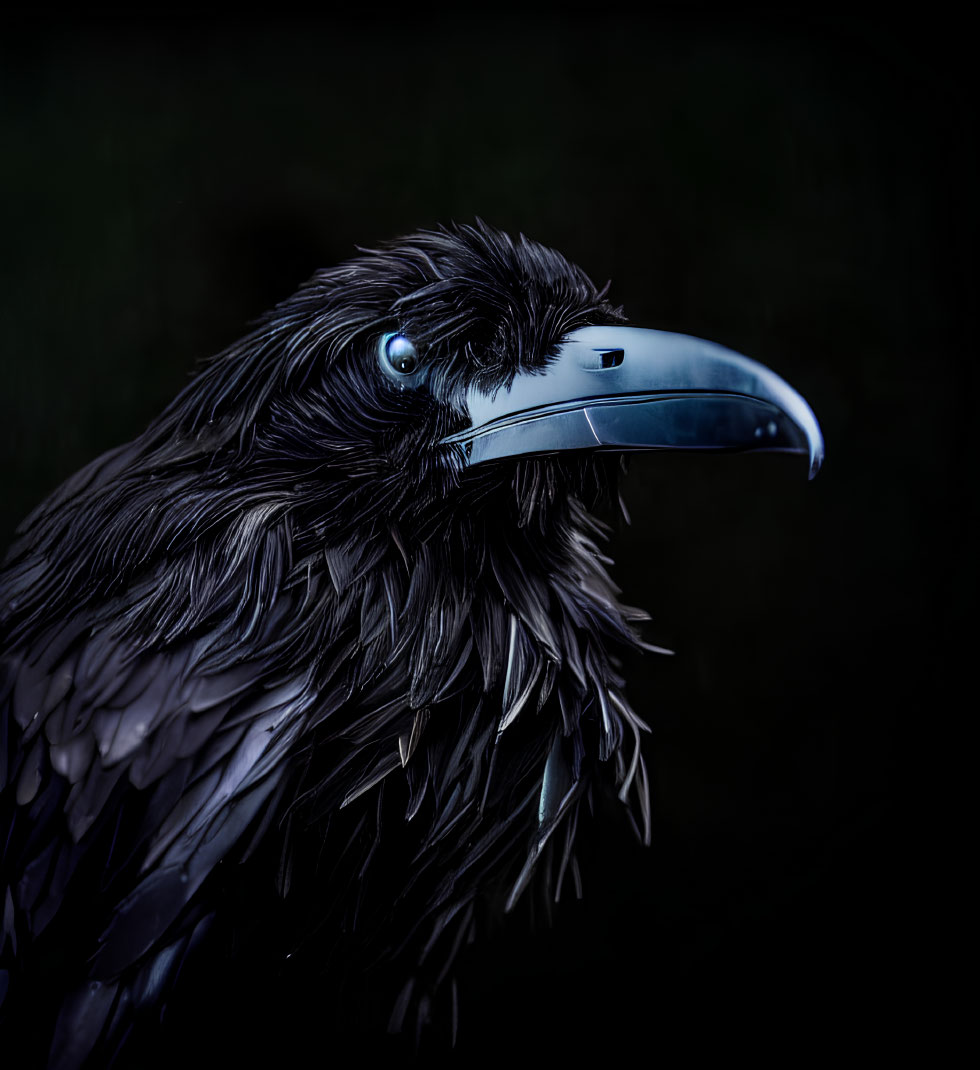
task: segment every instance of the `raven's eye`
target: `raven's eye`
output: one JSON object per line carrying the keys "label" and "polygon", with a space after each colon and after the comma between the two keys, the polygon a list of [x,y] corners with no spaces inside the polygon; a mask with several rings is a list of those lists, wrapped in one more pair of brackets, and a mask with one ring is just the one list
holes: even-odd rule
{"label": "raven's eye", "polygon": [[384,337],[382,341],[383,354],[388,364],[393,370],[402,375],[411,375],[418,367],[418,354],[415,346],[406,336],[399,334],[389,334]]}

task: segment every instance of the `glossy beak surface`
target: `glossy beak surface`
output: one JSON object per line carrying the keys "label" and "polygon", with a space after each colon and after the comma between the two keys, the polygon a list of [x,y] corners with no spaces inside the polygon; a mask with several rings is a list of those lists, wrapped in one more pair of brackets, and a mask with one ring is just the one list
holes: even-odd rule
{"label": "glossy beak surface", "polygon": [[466,395],[472,426],[442,441],[460,445],[469,465],[500,458],[586,449],[773,451],[799,453],[807,457],[810,479],[817,474],[824,456],[823,436],[812,410],[797,392],[767,367],[714,343],[682,334],[623,326],[589,326],[569,335],[552,361],[543,369],[517,374],[509,387],[488,395],[472,386]]}

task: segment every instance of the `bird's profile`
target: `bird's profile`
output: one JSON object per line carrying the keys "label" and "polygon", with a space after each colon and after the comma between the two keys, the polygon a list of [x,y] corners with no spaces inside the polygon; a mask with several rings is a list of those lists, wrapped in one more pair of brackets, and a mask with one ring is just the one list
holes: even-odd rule
{"label": "bird's profile", "polygon": [[804,400],[769,370],[727,350],[686,336],[631,328],[583,272],[552,250],[479,224],[418,233],[317,275],[202,370],[143,434],[77,472],[23,523],[0,576],[0,1028],[13,1031],[22,1007],[47,992],[49,1041],[35,1057],[58,1067],[101,1065],[143,1019],[156,1019],[183,968],[220,920],[239,874],[264,866],[282,898],[299,897],[296,942],[354,939],[365,961],[389,957],[403,964],[405,982],[393,1017],[425,1017],[483,903],[506,909],[534,879],[555,892],[577,876],[574,849],[578,812],[595,791],[613,790],[646,836],[650,814],[640,718],[625,696],[616,651],[639,645],[638,612],[620,604],[598,546],[605,532],[590,510],[616,493],[622,451],[639,449],[775,449],[805,452],[815,473],[823,453],[819,429]]}

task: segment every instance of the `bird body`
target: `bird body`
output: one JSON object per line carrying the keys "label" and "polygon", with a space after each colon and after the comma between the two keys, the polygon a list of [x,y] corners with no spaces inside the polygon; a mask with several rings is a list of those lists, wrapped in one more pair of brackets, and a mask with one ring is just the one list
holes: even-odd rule
{"label": "bird body", "polygon": [[[485,902],[507,910],[535,878],[554,896],[576,872],[574,845],[579,812],[598,790],[618,794],[643,837],[649,838],[649,792],[640,741],[645,725],[626,699],[617,653],[643,645],[636,628],[645,615],[621,604],[600,547],[606,531],[592,510],[616,499],[620,454],[571,446],[534,454],[510,444],[516,434],[566,421],[574,401],[513,411],[519,385],[560,371],[577,335],[623,318],[579,269],[551,250],[480,225],[420,233],[321,273],[206,367],[140,437],[98,459],[66,482],[24,522],[0,578],[0,828],[1,834],[0,1023],[13,1030],[19,1008],[52,988],[50,1066],[94,1065],[125,1042],[132,1024],[159,1015],[182,968],[218,924],[238,876],[262,865],[282,900],[302,903],[290,946],[324,953],[345,933],[362,960],[402,962],[405,981],[392,1021],[425,1020]],[[471,443],[496,437],[495,455],[478,464]],[[485,399],[489,414],[478,421],[474,398]]]}

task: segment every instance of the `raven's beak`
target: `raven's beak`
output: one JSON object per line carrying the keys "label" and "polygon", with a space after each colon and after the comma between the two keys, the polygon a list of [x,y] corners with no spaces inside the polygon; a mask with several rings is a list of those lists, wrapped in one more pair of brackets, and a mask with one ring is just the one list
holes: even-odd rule
{"label": "raven's beak", "polygon": [[503,457],[542,454],[574,449],[779,451],[806,454],[811,478],[818,472],[825,452],[817,419],[804,399],[770,369],[719,345],[682,334],[620,326],[590,326],[571,333],[546,368],[518,374],[509,386],[489,395],[472,386],[466,395],[472,426],[442,441],[461,445],[469,465]]}

